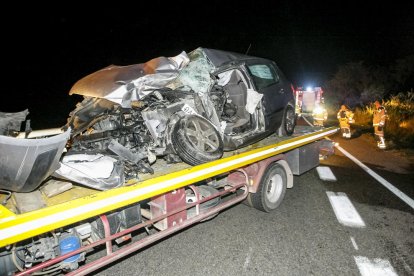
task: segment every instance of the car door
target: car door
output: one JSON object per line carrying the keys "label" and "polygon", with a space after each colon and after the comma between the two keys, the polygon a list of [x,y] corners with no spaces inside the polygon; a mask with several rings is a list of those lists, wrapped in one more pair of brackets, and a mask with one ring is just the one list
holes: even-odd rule
{"label": "car door", "polygon": [[286,93],[290,92],[287,88],[282,76],[278,72],[277,67],[271,62],[259,60],[260,61],[252,61],[245,63],[256,90],[263,95],[262,101],[266,125],[266,129],[273,129],[279,125],[280,125],[283,115],[283,111],[286,104]]}

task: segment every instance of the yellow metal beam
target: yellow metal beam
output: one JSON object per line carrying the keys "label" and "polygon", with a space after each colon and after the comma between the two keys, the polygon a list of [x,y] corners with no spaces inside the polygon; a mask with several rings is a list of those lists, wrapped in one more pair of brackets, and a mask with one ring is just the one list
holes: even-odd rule
{"label": "yellow metal beam", "polygon": [[16,216],[15,214],[5,207],[1,205],[0,206],[0,220],[5,220],[10,219]]}
{"label": "yellow metal beam", "polygon": [[31,212],[18,215],[9,212],[0,218],[0,247],[15,243],[49,231],[75,223],[143,200],[221,174],[296,148],[309,143],[319,140],[338,131],[337,127],[330,128],[293,138],[271,145],[256,149],[232,156],[165,175],[149,179],[132,185],[101,192]]}

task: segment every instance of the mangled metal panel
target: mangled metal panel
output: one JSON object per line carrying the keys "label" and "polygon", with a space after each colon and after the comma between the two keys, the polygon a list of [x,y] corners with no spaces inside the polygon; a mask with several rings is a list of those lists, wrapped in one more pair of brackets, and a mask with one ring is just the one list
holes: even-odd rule
{"label": "mangled metal panel", "polygon": [[63,157],[59,168],[53,174],[55,177],[72,181],[99,190],[105,190],[121,186],[124,182],[123,164],[114,158],[100,154],[74,154]]}
{"label": "mangled metal panel", "polygon": [[33,139],[21,139],[0,135],[0,189],[4,189],[16,192],[29,192],[35,189],[57,168],[59,160],[62,154],[70,134],[70,128],[63,133],[52,137]]}
{"label": "mangled metal panel", "polygon": [[26,116],[30,113],[27,109],[19,112],[10,113],[0,112],[0,135],[4,135],[8,136],[14,132],[14,133],[18,134],[18,131],[19,133],[21,127],[21,123],[26,120]]}
{"label": "mangled metal panel", "polygon": [[118,66],[112,65],[98,71],[87,76],[76,82],[68,94],[77,94],[90,97],[104,98],[119,104],[125,108],[131,108],[131,101],[137,101],[155,90],[164,87],[178,76],[179,71],[188,64],[189,60],[188,55],[184,52],[174,57],[159,57],[151,60],[145,63],[126,66]]}
{"label": "mangled metal panel", "polygon": [[261,94],[254,90],[248,88],[247,91],[247,97],[245,109],[251,114],[253,114],[255,111],[263,96],[263,94]]}

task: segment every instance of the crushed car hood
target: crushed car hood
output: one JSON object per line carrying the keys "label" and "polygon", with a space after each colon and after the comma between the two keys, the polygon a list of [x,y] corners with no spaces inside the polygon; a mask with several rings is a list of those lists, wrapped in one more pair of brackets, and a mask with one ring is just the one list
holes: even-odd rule
{"label": "crushed car hood", "polygon": [[151,60],[145,63],[126,66],[118,66],[112,65],[102,69],[87,76],[78,81],[70,90],[69,94],[77,94],[90,97],[103,98],[107,99],[119,104],[123,107],[130,108],[132,102],[140,99],[155,89],[165,87],[166,84],[177,77],[179,72],[184,66],[188,64],[189,60],[187,53],[183,52],[175,57],[159,57]]}

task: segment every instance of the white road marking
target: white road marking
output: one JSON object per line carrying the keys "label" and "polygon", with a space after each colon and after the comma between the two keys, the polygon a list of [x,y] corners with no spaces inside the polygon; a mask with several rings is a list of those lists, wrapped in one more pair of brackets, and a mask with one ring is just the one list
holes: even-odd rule
{"label": "white road marking", "polygon": [[249,247],[249,251],[243,266],[244,271],[246,271],[251,259],[252,249],[253,251],[252,247]]}
{"label": "white road marking", "polygon": [[396,276],[398,275],[388,260],[385,260],[377,258],[372,260],[372,261],[367,258],[368,257],[358,256],[354,256],[355,261],[358,267],[359,271],[362,276]]}
{"label": "white road marking", "polygon": [[345,193],[339,193],[335,194],[334,192],[330,192],[326,192],[333,209],[338,220],[342,224],[346,226],[353,227],[357,227],[362,228],[366,226],[364,222],[350,200]]}
{"label": "white road marking", "polygon": [[330,168],[326,166],[318,166],[316,169],[318,173],[319,177],[321,180],[330,181],[337,181],[336,177],[335,176]]}
{"label": "white road marking", "polygon": [[403,201],[409,205],[410,207],[414,209],[414,200],[409,197],[394,186],[376,173],[369,168],[360,161],[353,156],[341,147],[339,145],[335,145],[335,147],[339,150],[346,156],[358,165],[379,182],[397,196]]}
{"label": "white road marking", "polygon": [[350,238],[353,245],[356,251],[357,250],[358,252],[359,248],[354,238],[354,237],[351,236]]}

